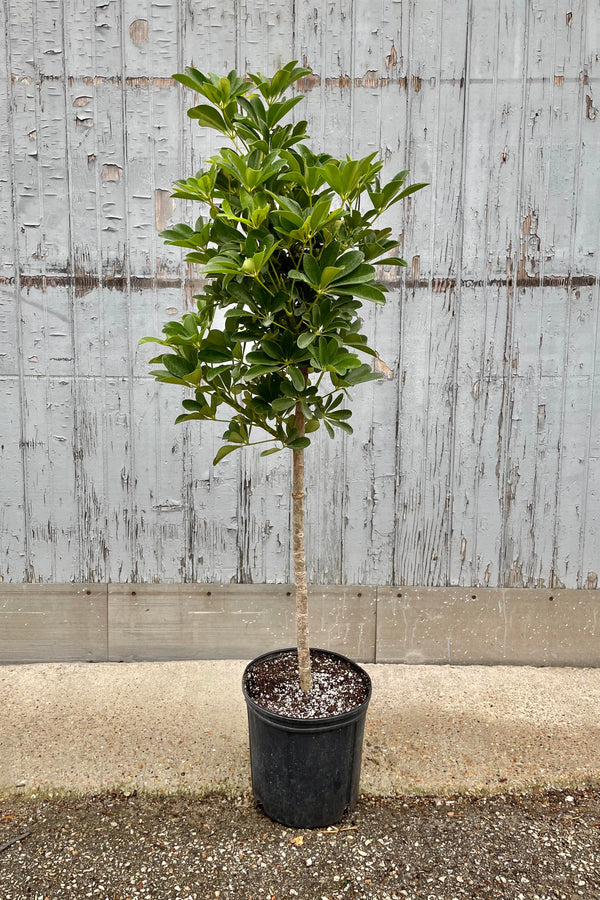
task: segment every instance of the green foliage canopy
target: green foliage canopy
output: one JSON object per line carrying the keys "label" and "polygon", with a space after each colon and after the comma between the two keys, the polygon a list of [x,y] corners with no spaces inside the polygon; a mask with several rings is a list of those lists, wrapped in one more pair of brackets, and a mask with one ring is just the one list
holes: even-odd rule
{"label": "green foliage canopy", "polygon": [[[184,411],[175,421],[214,420],[228,423],[215,463],[239,447],[253,443],[270,443],[263,456],[285,448],[302,449],[310,444],[310,434],[323,425],[332,438],[337,428],[350,433],[350,411],[342,406],[350,387],[381,377],[361,357],[377,355],[362,333],[358,313],[363,301],[384,304],[385,286],[377,282],[375,264],[406,266],[405,261],[389,253],[399,247],[389,228],[375,228],[376,220],[393,205],[426,185],[404,186],[408,171],[401,171],[383,186],[379,177],[382,166],[375,153],[357,160],[313,153],[305,143],[307,123],[281,124],[281,120],[304,98],[300,95],[285,99],[283,94],[299,79],[311,73],[292,61],[269,78],[258,73],[244,80],[233,70],[226,78],[189,68],[173,77],[208,101],[188,109],[188,115],[202,126],[217,130],[230,141],[195,176],[176,182],[173,197],[200,202],[203,212],[193,227],[180,223],[161,233],[166,243],[187,248],[186,260],[198,264],[206,282],[203,294],[195,297],[198,309],[163,325],[164,338],[144,337],[139,343],[154,341],[166,349],[151,361],[155,380],[191,388],[195,396],[182,400]],[[304,416],[304,436],[297,427],[297,412]],[[217,312],[225,313],[223,327],[214,325]],[[368,197],[369,210],[361,210]]]}

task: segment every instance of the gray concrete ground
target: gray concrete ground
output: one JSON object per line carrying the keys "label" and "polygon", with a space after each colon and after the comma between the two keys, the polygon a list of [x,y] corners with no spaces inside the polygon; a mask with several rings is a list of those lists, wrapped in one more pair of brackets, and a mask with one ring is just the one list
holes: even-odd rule
{"label": "gray concrete ground", "polygon": [[[0,789],[5,792],[60,788],[86,792],[116,787],[171,791],[180,789],[207,792],[220,788],[239,793],[250,789],[245,706],[240,686],[244,662],[227,660],[115,664],[60,663],[0,667]],[[373,696],[367,720],[361,789],[370,794],[485,792],[513,790],[539,785],[560,787],[600,781],[600,669],[366,665],[373,681]]]}

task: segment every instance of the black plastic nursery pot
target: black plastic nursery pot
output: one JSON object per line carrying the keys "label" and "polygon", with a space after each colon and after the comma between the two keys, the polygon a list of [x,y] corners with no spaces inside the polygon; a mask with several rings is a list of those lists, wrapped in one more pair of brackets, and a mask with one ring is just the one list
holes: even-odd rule
{"label": "black plastic nursery pot", "polygon": [[317,651],[343,661],[362,674],[367,690],[366,699],[361,705],[345,713],[322,718],[294,718],[272,712],[258,705],[248,694],[246,678],[254,665],[291,651],[287,649],[263,654],[249,663],[244,672],[242,683],[248,714],[251,773],[254,798],[268,817],[284,825],[299,828],[327,827],[340,821],[344,814],[354,808],[358,798],[364,728],[372,687],[368,672],[346,657],[331,651]]}

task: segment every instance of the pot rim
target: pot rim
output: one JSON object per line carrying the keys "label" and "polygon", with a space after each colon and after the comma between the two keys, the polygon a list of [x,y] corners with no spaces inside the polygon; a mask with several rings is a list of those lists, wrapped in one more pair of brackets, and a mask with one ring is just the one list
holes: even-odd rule
{"label": "pot rim", "polygon": [[320,652],[347,662],[354,668],[358,670],[366,681],[367,695],[364,701],[359,705],[346,712],[328,716],[310,718],[289,716],[274,712],[258,704],[248,693],[246,683],[248,673],[255,664],[287,652],[297,652],[297,647],[289,647],[266,652],[256,657],[247,664],[242,675],[242,689],[246,703],[257,715],[275,725],[284,728],[287,724],[301,730],[323,730],[344,724],[355,719],[359,719],[366,710],[372,696],[372,681],[367,671],[359,664],[350,658],[336,651],[311,646],[310,651]]}

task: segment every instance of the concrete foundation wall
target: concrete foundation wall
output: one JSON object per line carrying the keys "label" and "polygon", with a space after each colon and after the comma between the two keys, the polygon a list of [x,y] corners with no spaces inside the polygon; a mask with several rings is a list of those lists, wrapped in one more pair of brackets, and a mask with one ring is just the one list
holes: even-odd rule
{"label": "concrete foundation wall", "polygon": [[[68,584],[56,585],[0,584],[0,663],[86,660],[91,662],[190,659],[250,658],[267,650],[295,645],[294,588],[289,585],[248,585]],[[318,586],[310,589],[311,645],[336,650],[363,662],[561,666],[600,666],[600,591],[384,587],[356,586]]]}

